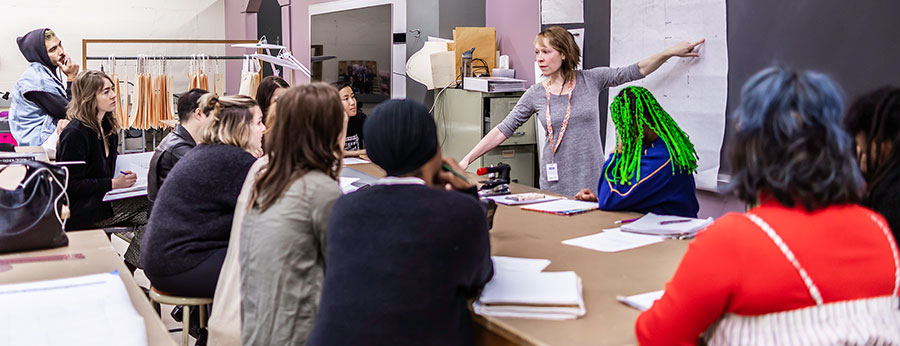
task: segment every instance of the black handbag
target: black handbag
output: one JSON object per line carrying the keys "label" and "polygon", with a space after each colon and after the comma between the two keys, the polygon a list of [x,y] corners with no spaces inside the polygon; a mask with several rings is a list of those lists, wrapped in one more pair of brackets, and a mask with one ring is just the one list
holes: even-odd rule
{"label": "black handbag", "polygon": [[68,239],[64,231],[65,221],[68,217],[68,199],[66,192],[68,181],[68,168],[37,161],[22,161],[6,166],[0,167],[0,173],[16,164],[27,167],[25,177],[13,191],[0,188],[0,253],[16,252],[60,247],[68,245]]}

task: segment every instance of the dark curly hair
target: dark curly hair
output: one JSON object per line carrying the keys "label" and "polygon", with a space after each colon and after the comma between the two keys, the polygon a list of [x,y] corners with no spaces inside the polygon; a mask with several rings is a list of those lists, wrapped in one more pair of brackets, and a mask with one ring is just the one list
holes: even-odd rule
{"label": "dark curly hair", "polygon": [[887,180],[888,176],[900,170],[900,88],[892,87],[883,87],[868,94],[859,97],[851,106],[844,121],[845,127],[850,135],[858,136],[859,140],[857,144],[859,148],[857,156],[861,168],[868,184],[870,193]]}
{"label": "dark curly hair", "polygon": [[783,205],[793,207],[798,204],[810,211],[837,204],[857,203],[861,201],[865,188],[865,183],[855,160],[853,140],[841,127],[842,102],[839,90],[833,81],[823,74],[809,71],[795,71],[783,65],[764,69],[756,74],[743,86],[740,105],[737,114],[737,129],[733,133],[730,159],[733,169],[731,191],[748,204],[757,204],[761,194],[777,199]]}

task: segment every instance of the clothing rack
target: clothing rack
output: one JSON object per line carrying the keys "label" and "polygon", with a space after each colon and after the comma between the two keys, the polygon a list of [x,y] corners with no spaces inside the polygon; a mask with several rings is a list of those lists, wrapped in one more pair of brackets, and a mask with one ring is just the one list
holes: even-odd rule
{"label": "clothing rack", "polygon": [[[93,56],[89,56],[88,52],[90,44],[168,44],[172,45],[179,44],[208,44],[212,45],[253,44],[258,43],[258,40],[231,40],[209,39],[82,39],[82,67],[86,69],[88,60],[107,60],[111,57],[113,57],[117,60],[138,60],[139,56]],[[200,56],[192,56],[188,55],[178,56],[155,56],[148,54],[145,58],[153,59],[172,60],[190,60],[199,58]],[[242,55],[240,56],[201,56],[204,58],[210,60],[238,60],[246,58]],[[146,130],[141,130],[141,152],[146,151]],[[122,153],[126,153],[125,148],[125,129],[120,132],[120,145]],[[154,149],[156,145],[156,136],[155,133],[152,137]],[[262,53],[263,49],[257,49],[257,53]]]}
{"label": "clothing rack", "polygon": [[[95,56],[89,57],[88,52],[88,45],[91,44],[223,44],[227,45],[236,44],[254,44],[259,42],[256,40],[228,40],[206,39],[82,39],[82,51],[83,57],[82,66],[87,66],[87,60],[105,60],[109,57],[99,57]],[[138,56],[118,57],[117,55],[116,60],[137,60]],[[190,60],[191,56],[173,56],[179,59],[167,59],[170,60]],[[236,58],[228,58],[220,55],[217,60],[222,60],[243,59],[243,55]],[[262,53],[261,48],[256,52]],[[214,59],[211,55],[209,58]]]}
{"label": "clothing rack", "polygon": [[[150,60],[156,59],[169,60],[188,60],[201,59],[199,58],[210,60],[238,60],[245,59],[245,56],[214,56],[206,55],[184,56],[158,56],[148,55],[144,57]],[[115,58],[115,60],[137,60],[142,57],[136,56],[117,56],[114,55],[110,56],[89,56],[84,59],[87,60],[107,60],[111,57]]]}

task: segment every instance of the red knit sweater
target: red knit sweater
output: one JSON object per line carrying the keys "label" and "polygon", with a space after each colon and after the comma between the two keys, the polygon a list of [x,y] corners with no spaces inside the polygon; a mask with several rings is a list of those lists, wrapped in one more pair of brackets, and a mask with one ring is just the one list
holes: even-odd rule
{"label": "red knit sweater", "polygon": [[[724,314],[757,315],[807,307],[816,305],[799,274],[769,237],[747,218],[739,214],[727,214],[700,233],[690,246],[672,280],[665,286],[665,295],[648,310],[640,315],[636,325],[637,337],[641,345],[681,345],[696,344],[699,335]],[[874,212],[857,205],[834,206],[809,213],[801,207],[788,208],[773,200],[751,210],[768,223],[783,239],[820,290],[825,303],[891,294],[894,286],[895,268],[890,243],[879,226],[870,217]]]}

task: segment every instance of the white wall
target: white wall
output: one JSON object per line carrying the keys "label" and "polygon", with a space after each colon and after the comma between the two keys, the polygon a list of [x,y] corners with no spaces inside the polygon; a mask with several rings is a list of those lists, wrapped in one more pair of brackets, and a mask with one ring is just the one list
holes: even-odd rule
{"label": "white wall", "polygon": [[[150,38],[161,39],[225,39],[225,0],[138,0],[116,1],[88,0],[47,0],[43,1],[25,0],[0,0],[3,28],[0,32],[0,92],[10,90],[27,65],[16,44],[16,38],[35,28],[48,27],[54,30],[62,41],[66,52],[80,64],[83,57],[81,39],[115,38],[142,39]],[[211,55],[224,55],[224,45],[156,45],[144,44],[126,45],[90,44],[88,55],[128,54],[185,55],[200,53]],[[186,87],[186,63],[169,64],[169,72],[176,77],[176,91]],[[134,62],[127,64],[128,75],[134,74]],[[99,69],[98,61],[88,62],[88,68]]]}
{"label": "white wall", "polygon": [[339,60],[359,60],[376,61],[377,74],[391,73],[391,9],[390,4],[359,9],[312,16],[312,25],[311,45],[323,44],[324,55],[335,55],[336,59],[328,60],[323,63],[323,82],[337,82]]}

